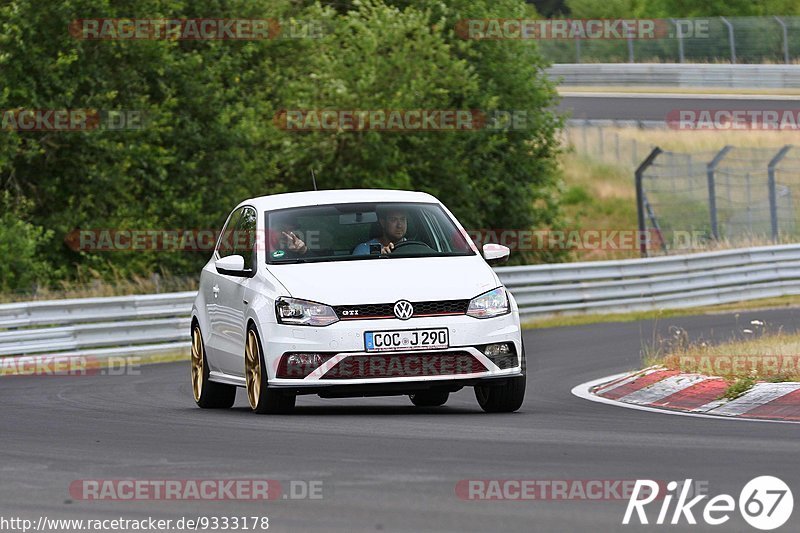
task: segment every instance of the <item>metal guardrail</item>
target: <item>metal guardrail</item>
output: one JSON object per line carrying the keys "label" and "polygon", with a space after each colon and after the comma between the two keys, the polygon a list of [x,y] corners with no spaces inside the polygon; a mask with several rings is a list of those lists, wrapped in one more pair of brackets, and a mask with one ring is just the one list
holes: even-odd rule
{"label": "metal guardrail", "polygon": [[559,80],[562,87],[577,86],[619,86],[698,87],[731,88],[797,88],[800,84],[800,69],[797,65],[755,64],[634,64],[618,63],[570,64],[553,64],[547,71],[550,79]]}
{"label": "metal guardrail", "polygon": [[800,245],[783,245],[729,250],[643,259],[498,268],[497,273],[516,298],[523,318],[532,318],[555,314],[570,314],[604,312],[621,312],[691,307],[786,295],[800,294]]}
{"label": "metal guardrail", "polygon": [[[523,320],[557,314],[606,313],[690,307],[777,296],[800,294],[800,245],[781,245],[642,259],[509,267],[496,268],[496,272],[517,300]],[[189,314],[195,292],[182,292],[157,295],[33,302],[0,305],[0,356],[48,354],[104,356],[163,352],[188,348]]]}

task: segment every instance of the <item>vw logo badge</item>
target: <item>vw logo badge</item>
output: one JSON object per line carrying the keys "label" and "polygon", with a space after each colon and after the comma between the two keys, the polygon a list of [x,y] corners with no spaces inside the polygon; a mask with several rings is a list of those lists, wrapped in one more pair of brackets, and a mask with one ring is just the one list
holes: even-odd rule
{"label": "vw logo badge", "polygon": [[411,303],[405,300],[401,300],[394,304],[394,313],[397,318],[401,320],[406,320],[412,317],[414,311],[413,307]]}

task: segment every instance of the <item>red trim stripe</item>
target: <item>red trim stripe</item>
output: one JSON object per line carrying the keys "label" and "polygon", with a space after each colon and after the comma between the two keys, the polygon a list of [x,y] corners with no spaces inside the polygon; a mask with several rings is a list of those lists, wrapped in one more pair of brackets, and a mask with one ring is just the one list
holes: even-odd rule
{"label": "red trim stripe", "polygon": [[600,396],[611,399],[619,399],[631,393],[644,388],[660,381],[665,378],[681,373],[676,370],[659,370],[643,376],[635,380],[615,388],[609,391],[599,394]]}
{"label": "red trim stripe", "polygon": [[749,418],[760,418],[790,420],[800,420],[800,388],[773,400],[765,404],[751,410],[739,416]]}
{"label": "red trim stripe", "polygon": [[660,407],[664,407],[673,409],[688,410],[696,409],[717,399],[724,393],[729,384],[723,379],[709,379],[693,385],[650,404],[651,406]]}

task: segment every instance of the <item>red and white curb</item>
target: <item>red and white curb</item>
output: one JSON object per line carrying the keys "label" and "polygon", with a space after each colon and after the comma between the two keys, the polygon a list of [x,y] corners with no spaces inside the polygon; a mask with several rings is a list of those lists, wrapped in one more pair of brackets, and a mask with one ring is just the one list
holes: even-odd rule
{"label": "red and white curb", "polygon": [[659,367],[652,367],[641,371],[610,376],[578,385],[571,390],[574,395],[588,400],[641,410],[680,415],[710,418],[791,423],[800,423],[800,383],[794,382],[773,383],[759,382],[744,394],[732,400],[720,399],[729,384],[722,378],[669,370]]}

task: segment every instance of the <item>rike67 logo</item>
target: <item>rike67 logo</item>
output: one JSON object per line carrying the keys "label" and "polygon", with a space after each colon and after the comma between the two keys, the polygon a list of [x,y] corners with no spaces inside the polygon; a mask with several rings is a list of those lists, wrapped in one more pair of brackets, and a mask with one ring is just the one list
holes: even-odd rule
{"label": "rike67 logo", "polygon": [[[705,494],[694,496],[690,500],[691,478],[681,484],[673,480],[667,484],[665,494],[659,494],[659,489],[664,486],[652,480],[637,480],[627,506],[622,524],[647,524],[651,523],[645,510],[646,506],[659,499],[661,504],[654,524],[680,524],[684,519],[687,524],[697,524],[696,512],[706,524],[714,526],[725,524],[736,509],[737,503],[732,495],[722,494],[710,498],[703,506],[701,502],[709,496]],[[760,530],[773,530],[783,525],[790,518],[793,508],[793,495],[787,484],[777,477],[769,476],[759,476],[748,482],[739,494],[738,503],[739,512],[747,523]],[[677,500],[672,510],[672,503],[677,495]]]}

